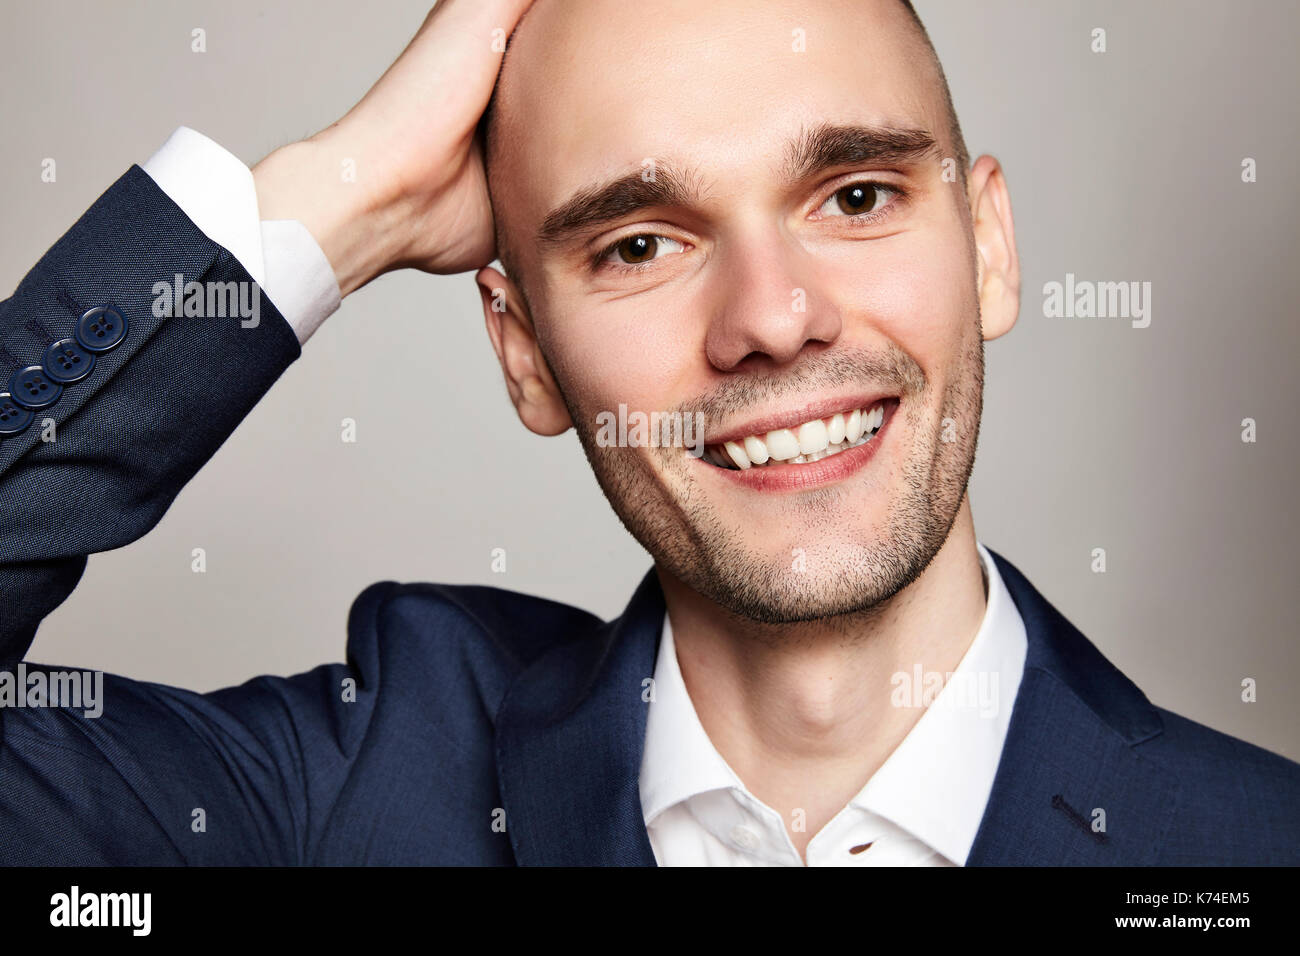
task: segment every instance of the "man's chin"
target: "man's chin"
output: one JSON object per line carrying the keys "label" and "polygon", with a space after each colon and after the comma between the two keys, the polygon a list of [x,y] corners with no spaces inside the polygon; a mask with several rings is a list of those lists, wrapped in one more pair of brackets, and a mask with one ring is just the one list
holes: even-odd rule
{"label": "man's chin", "polygon": [[919,574],[931,556],[899,554],[887,548],[835,547],[806,548],[794,544],[782,554],[714,555],[708,572],[701,570],[702,580],[686,582],[731,614],[759,624],[791,625],[850,615],[872,614],[878,611]]}
{"label": "man's chin", "polygon": [[847,594],[837,582],[834,588],[818,589],[800,594],[757,593],[751,590],[719,590],[712,599],[732,614],[756,624],[767,625],[795,625],[850,616],[871,615],[879,612],[894,594],[868,591]]}

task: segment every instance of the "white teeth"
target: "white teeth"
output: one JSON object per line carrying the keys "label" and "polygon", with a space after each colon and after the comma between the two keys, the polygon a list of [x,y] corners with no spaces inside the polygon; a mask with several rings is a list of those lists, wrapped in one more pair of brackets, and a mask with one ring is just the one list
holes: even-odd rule
{"label": "white teeth", "polygon": [[824,421],[818,419],[800,425],[796,433],[798,438],[800,452],[805,455],[824,450],[828,443],[828,430]]}
{"label": "white teeth", "polygon": [[729,441],[724,444],[725,450],[734,462],[736,466],[742,470],[750,468],[750,461],[743,448],[735,442]]}
{"label": "white teeth", "polygon": [[793,432],[788,429],[781,429],[767,433],[765,441],[770,458],[780,461],[788,460],[797,456],[800,451],[799,443]]}
{"label": "white teeth", "polygon": [[863,430],[862,414],[860,410],[856,409],[851,412],[846,421],[845,434],[846,440],[851,443],[858,441],[862,434]]}
{"label": "white teeth", "polygon": [[829,420],[827,428],[828,436],[828,440],[831,445],[837,444],[843,441],[845,437],[845,416],[841,413],[837,413]]}
{"label": "white teeth", "polygon": [[854,409],[847,413],[838,413],[826,419],[815,419],[791,429],[777,429],[762,436],[754,435],[708,447],[704,458],[719,467],[745,470],[751,467],[782,463],[809,463],[837,454],[870,441],[882,425],[885,413],[883,403],[866,410]]}

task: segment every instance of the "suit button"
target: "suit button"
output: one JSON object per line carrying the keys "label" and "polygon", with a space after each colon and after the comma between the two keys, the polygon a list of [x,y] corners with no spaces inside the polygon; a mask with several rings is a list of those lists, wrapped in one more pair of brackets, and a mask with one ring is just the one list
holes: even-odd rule
{"label": "suit button", "polygon": [[123,313],[107,305],[89,309],[79,320],[75,329],[75,338],[87,350],[97,353],[106,352],[117,346],[125,336],[127,329],[127,323]]}
{"label": "suit button", "polygon": [[53,405],[60,398],[62,386],[50,379],[41,366],[33,365],[19,370],[10,378],[9,391],[13,400],[20,405],[30,409],[42,409]]}
{"label": "suit button", "polygon": [[18,434],[29,426],[34,417],[33,412],[17,404],[7,392],[0,392],[0,437]]}
{"label": "suit button", "polygon": [[51,380],[61,385],[72,384],[85,378],[93,369],[95,362],[95,354],[82,347],[73,336],[59,340],[48,347],[42,359],[42,367]]}

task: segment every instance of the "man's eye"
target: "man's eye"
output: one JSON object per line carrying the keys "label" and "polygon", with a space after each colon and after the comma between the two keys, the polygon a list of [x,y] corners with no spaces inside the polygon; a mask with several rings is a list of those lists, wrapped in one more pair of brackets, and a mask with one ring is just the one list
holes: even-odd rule
{"label": "man's eye", "polygon": [[660,253],[678,252],[682,250],[682,243],[666,237],[650,234],[637,234],[620,239],[605,249],[599,257],[601,264],[608,261],[615,266],[624,265],[633,266],[648,263],[659,257]]}
{"label": "man's eye", "polygon": [[859,182],[850,184],[836,191],[823,205],[820,211],[824,215],[837,216],[841,213],[846,216],[858,216],[877,212],[899,191],[882,183],[868,182]]}

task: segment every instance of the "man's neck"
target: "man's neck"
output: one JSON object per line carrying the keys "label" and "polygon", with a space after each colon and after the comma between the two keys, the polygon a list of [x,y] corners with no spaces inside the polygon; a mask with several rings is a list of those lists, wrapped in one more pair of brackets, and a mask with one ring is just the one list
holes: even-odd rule
{"label": "man's neck", "polygon": [[[923,709],[891,706],[894,674],[912,675],[917,664],[926,672],[945,674],[955,670],[979,629],[987,601],[968,497],[964,499],[946,543],[916,581],[870,615],[803,623],[777,628],[744,624],[666,573],[660,572],[682,677],[705,732],[719,753],[756,797],[782,814],[796,849],[803,855],[808,842],[865,784],[919,720]],[[803,829],[792,826],[802,818]]]}

